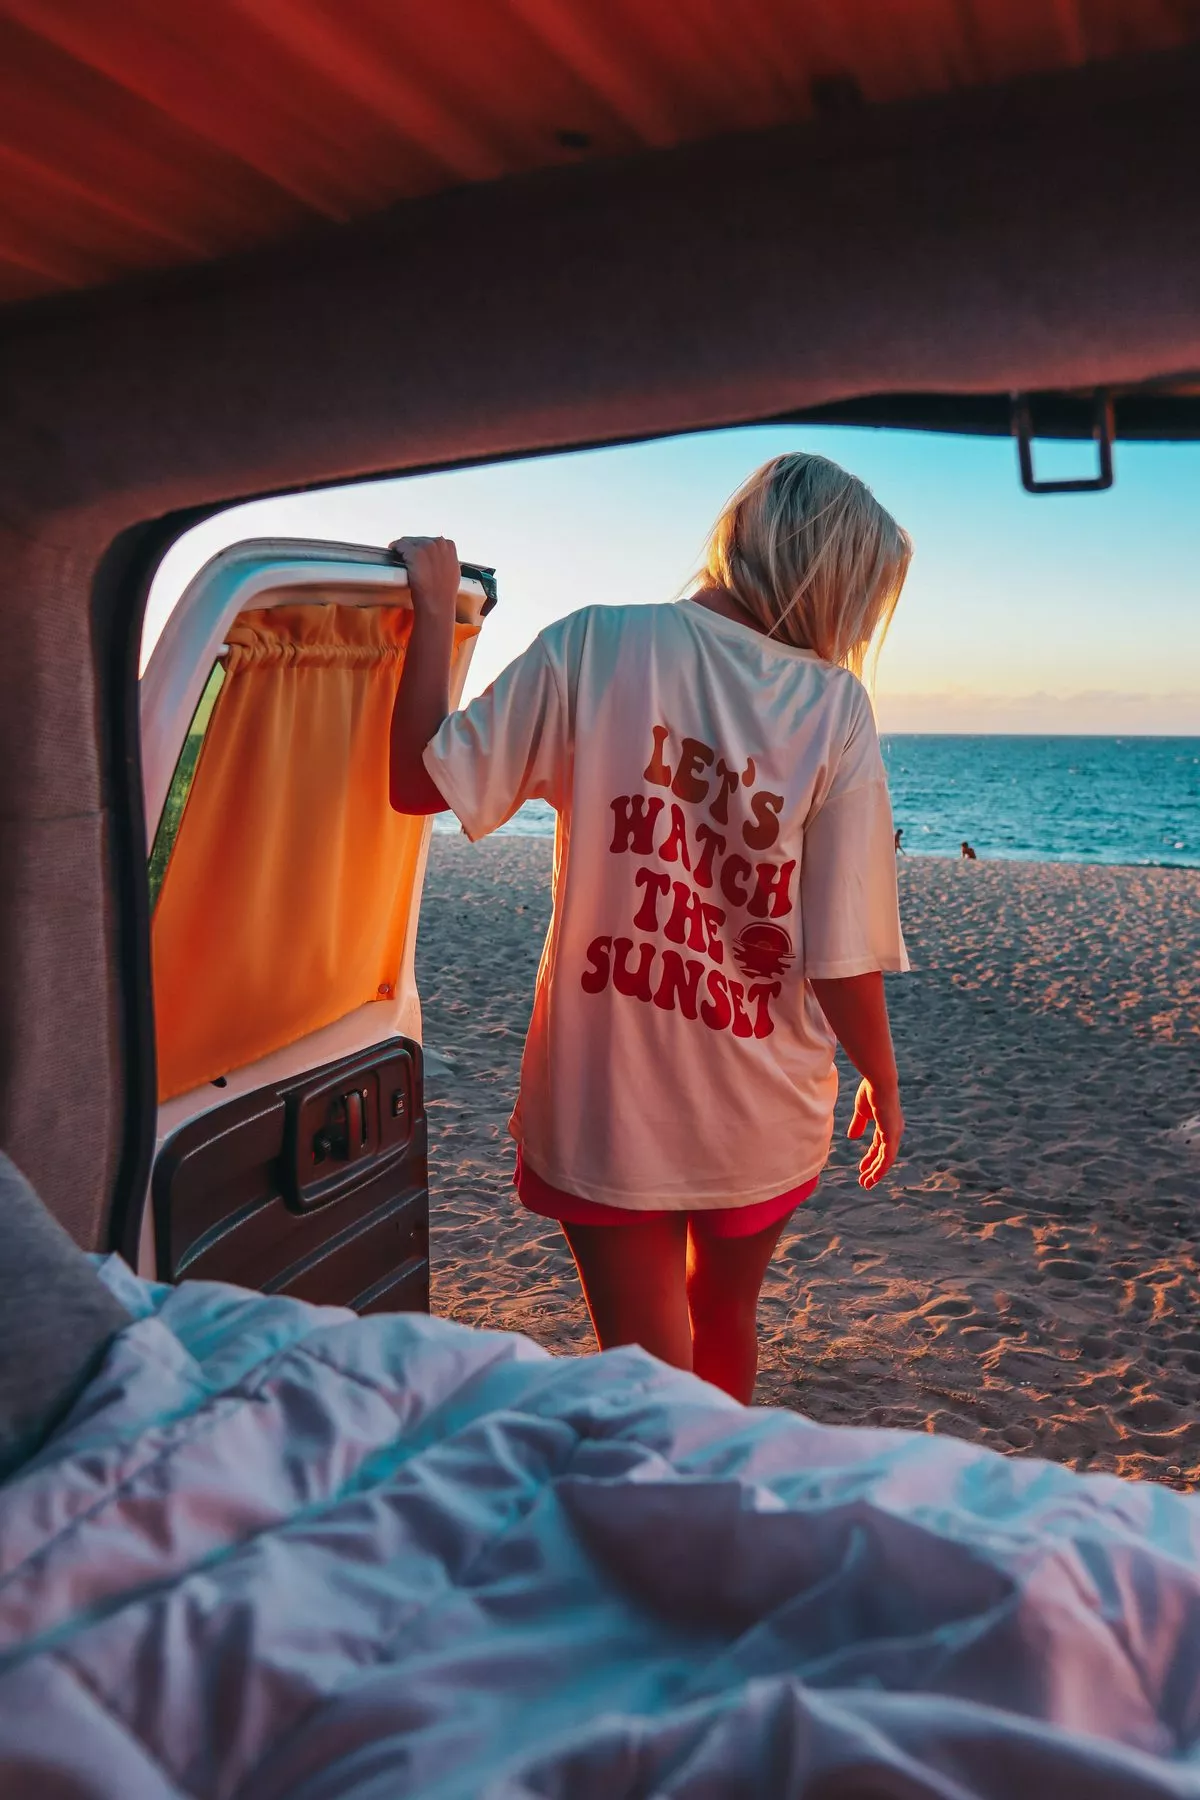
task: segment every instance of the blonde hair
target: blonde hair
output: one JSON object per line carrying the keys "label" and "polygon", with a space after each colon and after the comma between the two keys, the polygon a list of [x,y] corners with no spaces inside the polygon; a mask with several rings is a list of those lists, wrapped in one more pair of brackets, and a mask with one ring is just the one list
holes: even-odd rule
{"label": "blonde hair", "polygon": [[862,482],[822,456],[797,453],[775,457],[753,473],[722,510],[708,542],[704,572],[710,580],[728,590],[769,635],[795,648],[807,649],[860,675],[873,640],[876,660],[906,577],[913,547],[909,537]]}

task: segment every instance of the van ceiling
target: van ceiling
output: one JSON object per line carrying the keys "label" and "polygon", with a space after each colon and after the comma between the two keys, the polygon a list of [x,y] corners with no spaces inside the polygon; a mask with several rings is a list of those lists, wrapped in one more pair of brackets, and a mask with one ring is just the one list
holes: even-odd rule
{"label": "van ceiling", "polygon": [[0,304],[105,285],[140,272],[196,264],[306,234],[314,224],[358,220],[408,198],[533,170],[823,117],[1181,46],[1200,40],[1200,7],[1192,0],[737,0],[424,0],[6,0],[0,25]]}

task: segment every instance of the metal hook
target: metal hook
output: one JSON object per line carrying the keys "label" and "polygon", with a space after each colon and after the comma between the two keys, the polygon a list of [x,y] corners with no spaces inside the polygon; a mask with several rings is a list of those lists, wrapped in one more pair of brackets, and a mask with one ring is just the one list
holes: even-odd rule
{"label": "metal hook", "polygon": [[1098,452],[1098,474],[1093,477],[1059,480],[1040,480],[1035,476],[1033,462],[1033,428],[1028,394],[1014,392],[1010,396],[1010,412],[1012,433],[1016,439],[1022,484],[1027,493],[1036,494],[1101,491],[1112,487],[1114,478],[1113,459],[1114,415],[1111,394],[1099,388],[1093,393],[1093,414],[1092,437]]}

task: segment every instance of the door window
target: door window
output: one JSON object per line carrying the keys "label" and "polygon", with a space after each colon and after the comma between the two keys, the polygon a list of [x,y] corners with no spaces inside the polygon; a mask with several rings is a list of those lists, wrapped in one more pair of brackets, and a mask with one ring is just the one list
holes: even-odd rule
{"label": "door window", "polygon": [[224,662],[219,662],[214,665],[190,724],[170,785],[149,858],[148,872],[151,912],[155,910],[194,779],[201,747],[225,673]]}

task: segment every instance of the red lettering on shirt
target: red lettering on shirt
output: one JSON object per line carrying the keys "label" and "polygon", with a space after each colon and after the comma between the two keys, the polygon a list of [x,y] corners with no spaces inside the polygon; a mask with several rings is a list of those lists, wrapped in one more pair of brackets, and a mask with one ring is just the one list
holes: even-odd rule
{"label": "red lettering on shirt", "polygon": [[643,773],[643,779],[655,785],[670,786],[672,778],[672,770],[666,762],[663,753],[670,733],[667,726],[660,725],[652,728],[653,748],[649,763]]}
{"label": "red lettering on shirt", "polygon": [[[596,937],[588,947],[588,967],[581,977],[581,987],[590,994],[601,994],[609,985],[622,996],[653,1004],[662,1010],[677,1011],[690,1021],[698,1017],[714,1032],[731,1029],[735,1038],[768,1038],[776,1028],[769,1007],[782,991],[781,982],[757,982],[748,987],[717,969],[707,969],[698,959],[685,958],[672,948],[659,951],[651,941],[607,936]],[[661,969],[655,986],[654,974],[656,958],[661,956]]]}
{"label": "red lettering on shirt", "polygon": [[647,940],[640,944],[638,966],[630,972],[627,959],[634,946],[632,940],[620,936],[613,941],[612,984],[618,993],[649,1003],[651,999],[650,971],[654,961],[655,946]]}
{"label": "red lettering on shirt", "polygon": [[[767,1038],[776,1030],[771,1008],[783,992],[785,970],[793,959],[785,932],[776,926],[746,925],[746,911],[756,920],[781,919],[791,912],[798,861],[756,861],[727,849],[727,836],[708,821],[730,827],[751,852],[767,850],[778,840],[785,797],[757,787],[755,758],[735,768],[700,738],[675,736],[667,724],[651,727],[652,747],[643,780],[672,792],[673,800],[638,792],[613,798],[612,852],[642,859],[633,872],[634,910],[624,936],[599,935],[590,942],[580,985],[591,995],[611,991],[744,1039]],[[744,914],[730,929],[738,938],[731,955],[744,979],[714,966],[726,962],[727,906]],[[783,949],[762,946],[767,931],[780,938]],[[698,820],[686,809],[704,806],[708,817]],[[656,863],[676,864],[678,876],[664,872]],[[651,941],[660,933],[678,950]],[[706,897],[717,889],[722,905]]]}
{"label": "red lettering on shirt", "polygon": [[748,847],[757,851],[767,850],[776,840],[779,832],[778,818],[783,809],[784,797],[761,789],[751,797],[750,808],[756,822],[753,826],[744,823],[742,830],[743,840]]}
{"label": "red lettering on shirt", "polygon": [[653,996],[655,1006],[665,1010],[679,1010],[687,1019],[696,1020],[699,982],[703,972],[703,963],[690,959],[686,961],[675,951],[669,949],[662,951],[662,977]]}
{"label": "red lettering on shirt", "polygon": [[751,1038],[754,1034],[754,1028],[751,1020],[745,1011],[742,1003],[745,997],[745,991],[741,983],[730,977],[727,982],[733,1014],[732,1035],[741,1038]]}
{"label": "red lettering on shirt", "polygon": [[700,1007],[700,1015],[703,1021],[710,1029],[718,1031],[728,1029],[733,1017],[725,976],[718,970],[712,969],[707,972],[706,982],[709,998]]}
{"label": "red lettering on shirt", "polygon": [[757,882],[754,893],[748,902],[750,914],[760,918],[786,916],[791,910],[790,882],[796,868],[796,861],[790,860],[780,865],[760,862],[756,868]]}
{"label": "red lettering on shirt", "polygon": [[728,902],[735,907],[743,907],[747,904],[749,893],[744,884],[753,872],[751,864],[738,853],[729,856],[722,864],[720,879],[721,891]]}
{"label": "red lettering on shirt", "polygon": [[669,862],[680,861],[684,869],[691,871],[691,862],[689,852],[685,817],[680,807],[673,803],[671,807],[671,828],[658,853],[661,859]]}
{"label": "red lettering on shirt", "polygon": [[586,992],[594,994],[601,992],[608,985],[610,968],[609,954],[612,946],[612,936],[598,936],[592,940],[587,952],[589,967],[581,976],[581,986]]}
{"label": "red lettering on shirt", "polygon": [[747,999],[756,1002],[756,1010],[754,1020],[754,1034],[756,1038],[765,1038],[774,1032],[774,1022],[770,1015],[769,1002],[778,997],[782,989],[782,984],[776,981],[768,983],[755,983],[748,988]]}
{"label": "red lettering on shirt", "polygon": [[708,888],[713,885],[713,865],[715,856],[719,853],[723,855],[726,847],[726,840],[709,826],[703,823],[695,827],[695,837],[703,847],[693,872],[697,885]]}
{"label": "red lettering on shirt", "polygon": [[707,797],[710,784],[707,779],[700,779],[700,771],[713,763],[715,752],[701,741],[691,737],[683,737],[680,749],[680,757],[672,784],[672,791],[682,800],[692,803],[698,803]]}
{"label": "red lettering on shirt", "polygon": [[675,881],[673,885],[674,901],[671,913],[664,928],[666,936],[678,945],[688,941],[690,949],[703,952],[707,947],[707,936],[703,914],[703,904],[699,895],[681,881]]}
{"label": "red lettering on shirt", "polygon": [[661,798],[637,795],[616,797],[610,804],[614,815],[614,831],[610,849],[614,853],[621,853],[632,848],[636,855],[646,856],[652,853],[654,829],[665,802]]}
{"label": "red lettering on shirt", "polygon": [[719,934],[719,929],[725,922],[727,916],[724,910],[707,902],[701,902],[701,908],[707,940],[708,952],[712,959],[718,963],[724,961],[724,946]]}
{"label": "red lettering on shirt", "polygon": [[633,920],[634,925],[639,931],[653,932],[658,931],[657,898],[670,890],[671,880],[668,874],[643,865],[634,875],[635,886],[645,888],[643,900]]}
{"label": "red lettering on shirt", "polygon": [[737,791],[740,784],[740,777],[736,770],[730,768],[723,757],[717,761],[715,772],[719,785],[717,794],[709,809],[710,815],[721,824],[728,824],[728,809],[731,795]]}

